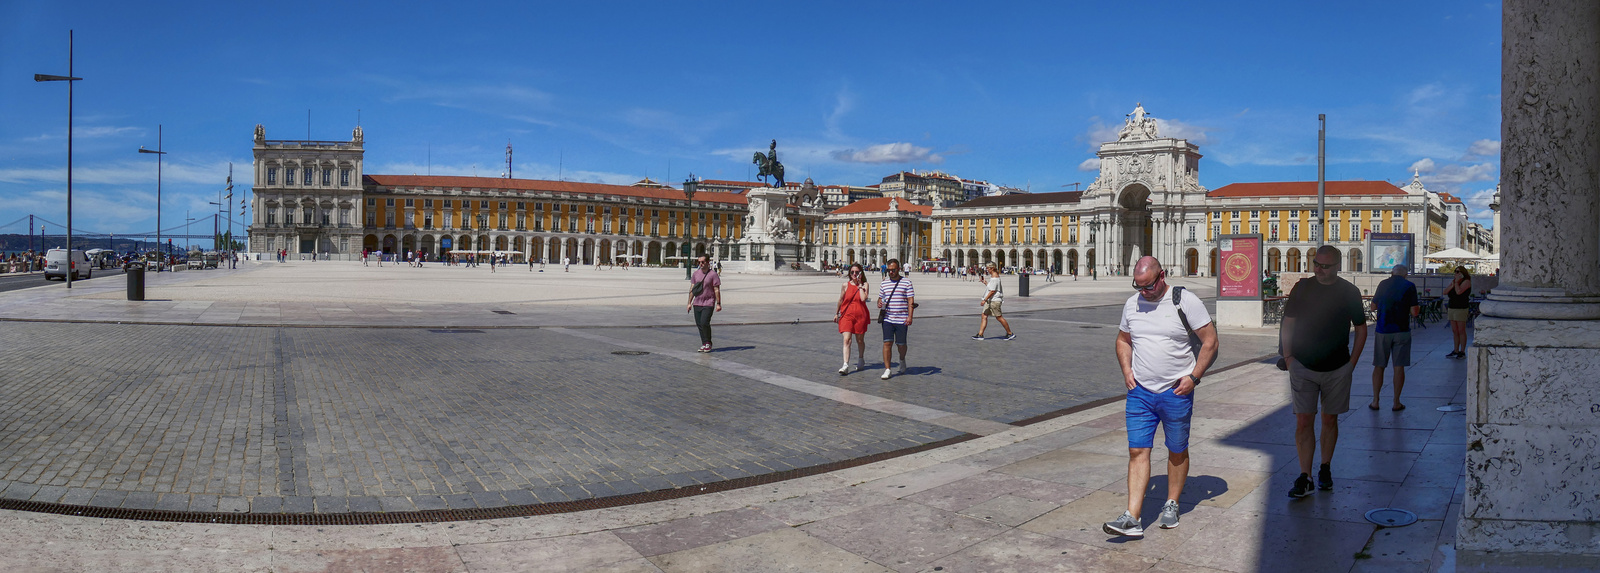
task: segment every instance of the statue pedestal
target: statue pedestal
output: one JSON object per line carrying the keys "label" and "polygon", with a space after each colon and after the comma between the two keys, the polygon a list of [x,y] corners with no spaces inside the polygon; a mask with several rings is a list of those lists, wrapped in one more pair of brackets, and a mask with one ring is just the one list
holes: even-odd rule
{"label": "statue pedestal", "polygon": [[736,248],[741,255],[742,260],[730,260],[722,262],[725,272],[749,274],[777,274],[810,273],[816,272],[802,265],[798,270],[791,265],[800,263],[800,246],[797,240],[773,239],[769,237],[764,241],[753,239],[742,240],[736,243]]}

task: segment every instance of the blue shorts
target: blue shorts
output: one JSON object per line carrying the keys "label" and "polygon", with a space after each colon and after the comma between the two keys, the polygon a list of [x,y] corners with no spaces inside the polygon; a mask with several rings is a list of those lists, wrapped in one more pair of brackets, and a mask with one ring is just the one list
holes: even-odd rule
{"label": "blue shorts", "polygon": [[1180,453],[1187,450],[1190,424],[1193,406],[1193,393],[1181,397],[1174,393],[1176,386],[1158,394],[1151,391],[1138,384],[1129,392],[1126,400],[1126,424],[1129,443],[1129,448],[1152,448],[1155,431],[1159,422],[1165,433],[1165,445],[1170,452]]}
{"label": "blue shorts", "polygon": [[893,342],[900,345],[905,345],[907,341],[908,326],[904,324],[897,324],[885,321],[881,323],[882,336],[885,343]]}

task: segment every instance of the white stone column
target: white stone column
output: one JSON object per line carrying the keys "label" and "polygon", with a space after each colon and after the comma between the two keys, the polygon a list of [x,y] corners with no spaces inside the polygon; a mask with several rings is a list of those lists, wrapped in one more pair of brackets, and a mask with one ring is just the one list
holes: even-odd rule
{"label": "white stone column", "polygon": [[1600,395],[1600,231],[1600,29],[1600,4],[1589,0],[1506,0],[1503,5],[1502,111],[1502,222],[1505,226],[1500,283],[1483,304],[1470,357],[1466,423],[1466,498],[1457,532],[1458,561],[1464,565],[1527,564],[1593,567],[1600,559],[1600,420],[1595,412]]}

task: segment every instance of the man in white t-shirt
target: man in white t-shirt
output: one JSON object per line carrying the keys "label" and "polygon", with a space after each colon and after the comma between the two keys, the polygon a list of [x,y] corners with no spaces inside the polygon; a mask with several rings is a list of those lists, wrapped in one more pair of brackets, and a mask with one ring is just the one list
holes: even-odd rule
{"label": "man in white t-shirt", "polygon": [[997,266],[992,263],[987,266],[988,277],[986,285],[986,294],[980,302],[982,309],[980,327],[978,333],[973,336],[973,340],[983,340],[989,317],[993,316],[1006,329],[1006,335],[1001,339],[1006,340],[1016,339],[1014,335],[1002,313],[1002,304],[1003,300],[1002,283]]}
{"label": "man in white t-shirt", "polygon": [[1138,292],[1125,303],[1115,349],[1128,391],[1125,409],[1130,458],[1128,480],[1129,491],[1127,512],[1102,527],[1107,534],[1136,537],[1144,536],[1140,518],[1143,499],[1150,477],[1150,455],[1157,426],[1163,427],[1168,456],[1168,496],[1158,519],[1163,530],[1177,527],[1179,522],[1179,499],[1189,470],[1188,438],[1195,388],[1217,355],[1218,341],[1215,327],[1200,297],[1167,285],[1163,268],[1154,257],[1142,257],[1135,265],[1133,286]]}

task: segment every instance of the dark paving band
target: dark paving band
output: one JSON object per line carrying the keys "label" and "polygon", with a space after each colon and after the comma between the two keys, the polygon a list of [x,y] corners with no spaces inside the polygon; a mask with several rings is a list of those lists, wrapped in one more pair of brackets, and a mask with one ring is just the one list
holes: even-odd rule
{"label": "dark paving band", "polygon": [[0,509],[97,518],[153,521],[247,525],[368,525],[422,523],[498,519],[578,512],[703,495],[774,483],[846,469],[968,441],[980,437],[971,433],[898,450],[808,467],[691,486],[582,500],[489,508],[449,509],[388,512],[322,513],[222,513],[97,507],[56,503],[0,499]]}

